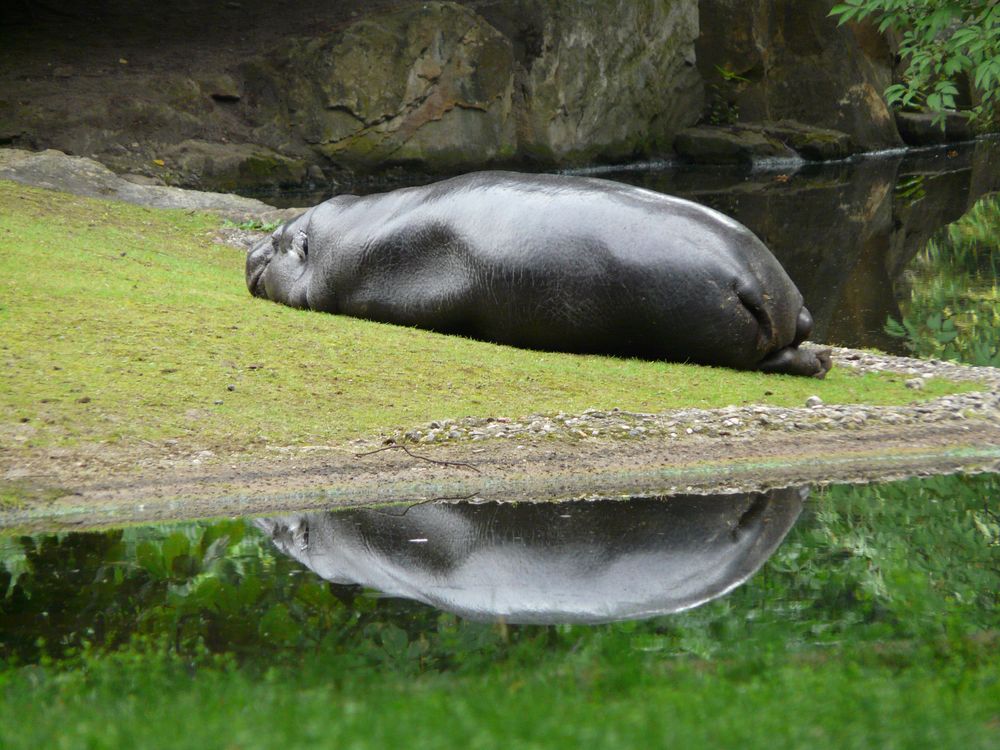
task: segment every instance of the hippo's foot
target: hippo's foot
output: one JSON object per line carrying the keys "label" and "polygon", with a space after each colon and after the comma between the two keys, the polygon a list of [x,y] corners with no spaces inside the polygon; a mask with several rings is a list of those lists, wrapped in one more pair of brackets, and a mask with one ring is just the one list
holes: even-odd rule
{"label": "hippo's foot", "polygon": [[758,370],[769,373],[779,373],[803,376],[810,376],[822,379],[831,368],[832,364],[830,349],[816,350],[811,349],[807,350],[801,349],[796,346],[788,346],[768,356],[758,364]]}

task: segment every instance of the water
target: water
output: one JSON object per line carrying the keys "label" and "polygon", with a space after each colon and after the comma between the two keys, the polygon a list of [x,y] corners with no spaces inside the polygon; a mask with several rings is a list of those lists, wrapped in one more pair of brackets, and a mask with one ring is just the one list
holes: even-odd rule
{"label": "water", "polygon": [[328,650],[362,664],[380,664],[389,650],[404,669],[420,671],[471,659],[483,649],[499,652],[510,638],[558,638],[583,626],[609,622],[589,636],[638,648],[705,657],[743,652],[747,640],[805,650],[841,643],[940,637],[950,626],[983,633],[1000,626],[1000,475],[937,477],[876,485],[784,489],[767,493],[593,500],[546,504],[436,503],[138,527],[99,532],[0,537],[0,656],[9,664],[28,664],[78,653],[81,647],[102,650],[126,649],[139,638],[161,642],[184,654],[204,649],[261,663]]}
{"label": "water", "polygon": [[[898,354],[910,353],[903,338],[891,336],[885,330],[888,319],[902,320],[910,293],[914,261],[931,237],[966,213],[982,196],[1000,189],[1000,139],[985,140],[948,147],[872,154],[837,163],[759,165],[753,169],[738,167],[682,166],[665,161],[579,171],[584,174],[621,181],[700,202],[732,216],[754,231],[771,249],[802,292],[815,321],[813,340],[836,345],[875,348]],[[431,181],[426,177],[399,174],[380,181],[339,187],[337,192],[371,193]],[[281,196],[265,196],[269,201],[285,205],[311,205],[330,196],[323,193],[291,193]]]}

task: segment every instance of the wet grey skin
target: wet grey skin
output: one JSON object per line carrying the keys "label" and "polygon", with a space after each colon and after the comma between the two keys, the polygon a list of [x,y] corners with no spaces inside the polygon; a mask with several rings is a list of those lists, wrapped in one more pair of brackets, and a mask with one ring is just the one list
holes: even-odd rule
{"label": "wet grey skin", "polygon": [[791,488],[766,493],[546,503],[425,504],[404,508],[364,509],[289,515],[255,520],[254,524],[271,536],[277,548],[324,578],[338,584],[358,584],[394,596],[416,600],[473,620],[503,619],[518,624],[597,623],[646,618],[686,610],[722,596],[751,577],[773,553],[799,516],[807,489]]}
{"label": "wet grey skin", "polygon": [[580,177],[482,171],[424,186],[367,196],[341,195],[315,206],[278,229],[249,253],[246,268],[247,286],[253,295],[296,307],[427,329],[531,349],[606,354],[821,377],[830,369],[829,353],[798,348],[811,332],[812,320],[799,291],[767,247],[742,224],[699,204],[616,182]]}

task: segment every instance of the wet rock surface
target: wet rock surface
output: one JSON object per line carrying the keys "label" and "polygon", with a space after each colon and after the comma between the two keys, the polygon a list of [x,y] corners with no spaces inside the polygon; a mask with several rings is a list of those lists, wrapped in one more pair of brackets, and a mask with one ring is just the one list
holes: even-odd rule
{"label": "wet rock surface", "polygon": [[267,221],[282,221],[297,213],[297,209],[277,209],[258,200],[230,194],[195,191],[121,177],[95,160],[71,156],[55,150],[33,152],[17,149],[0,149],[0,178],[28,185],[90,197],[115,200],[157,208],[176,208],[212,211],[229,220],[239,222],[250,220]]}
{"label": "wet rock surface", "polygon": [[752,164],[756,162],[777,159],[803,159],[811,161],[823,161],[844,159],[856,151],[849,135],[840,131],[808,126],[791,120],[774,123],[746,124],[723,126],[702,126],[681,130],[674,142],[674,148],[678,155],[691,162],[707,164]]}

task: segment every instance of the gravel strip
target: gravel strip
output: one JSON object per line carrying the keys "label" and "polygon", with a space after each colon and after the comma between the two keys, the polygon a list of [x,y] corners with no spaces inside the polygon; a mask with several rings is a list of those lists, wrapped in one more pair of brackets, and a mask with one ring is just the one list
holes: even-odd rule
{"label": "gravel strip", "polygon": [[866,426],[959,422],[972,418],[1000,420],[1000,368],[974,367],[938,360],[925,360],[879,354],[831,346],[835,366],[852,368],[863,373],[891,372],[910,377],[906,382],[908,387],[919,391],[928,378],[983,382],[987,390],[947,396],[917,404],[900,406],[826,405],[815,395],[802,407],[796,408],[757,405],[711,409],[683,409],[657,413],[628,412],[615,407],[609,410],[588,409],[581,414],[532,415],[518,420],[505,417],[473,417],[439,420],[395,435],[388,441],[403,444],[422,444],[470,441],[509,440],[617,438],[622,439],[653,437],[680,439],[692,435],[708,437],[750,437],[763,431],[856,430]]}

